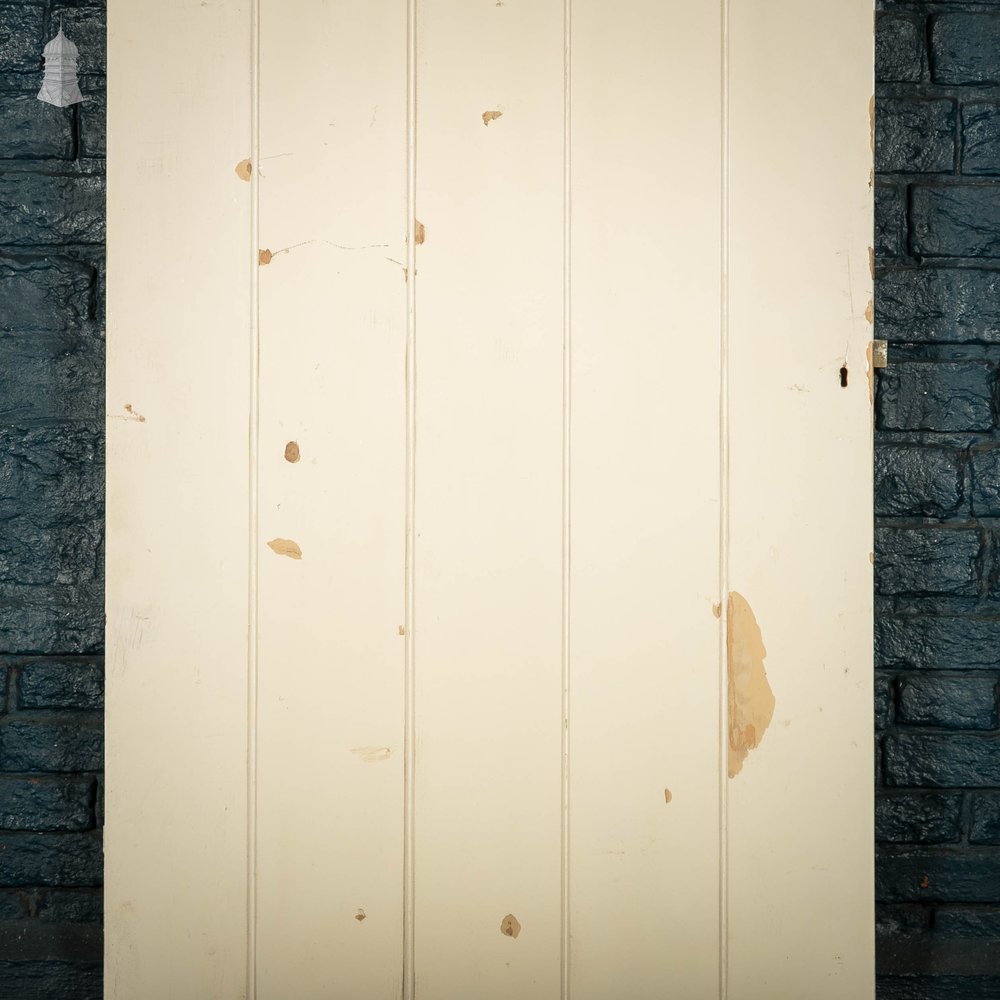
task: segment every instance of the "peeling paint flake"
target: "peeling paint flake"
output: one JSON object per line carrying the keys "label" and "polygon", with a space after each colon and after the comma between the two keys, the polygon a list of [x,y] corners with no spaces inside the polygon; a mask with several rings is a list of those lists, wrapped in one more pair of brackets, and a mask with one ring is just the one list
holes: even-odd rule
{"label": "peeling paint flake", "polygon": [[250,181],[252,173],[252,164],[250,159],[241,160],[236,166],[235,171],[236,175],[243,181]]}
{"label": "peeling paint flake", "polygon": [[515,939],[518,937],[521,931],[521,926],[516,917],[511,914],[507,914],[502,920],[500,926],[500,930],[503,935]]}
{"label": "peeling paint flake", "polygon": [[268,249],[261,249],[258,254],[258,261],[259,265],[264,266],[269,265],[273,257],[272,252]]}
{"label": "peeling paint flake", "polygon": [[482,118],[484,125],[488,127],[491,121],[494,121],[502,117],[503,112],[499,110],[487,110],[482,113]]}
{"label": "peeling paint flake", "polygon": [[268,547],[279,556],[286,556],[295,560],[301,560],[302,556],[302,552],[300,546],[294,541],[290,539],[276,538],[267,542]]}
{"label": "peeling paint flake", "polygon": [[130,419],[139,422],[145,422],[146,420],[145,416],[134,410],[132,404],[125,404],[124,409],[127,415],[126,419]]}
{"label": "peeling paint flake", "polygon": [[418,220],[415,220],[414,229],[414,241],[415,245],[421,245],[424,243],[426,235],[426,229],[423,223]]}
{"label": "peeling paint flake", "polygon": [[300,448],[297,442],[293,440],[286,443],[284,450],[284,459],[288,462],[293,464],[300,462]]}
{"label": "peeling paint flake", "polygon": [[739,774],[749,753],[759,745],[773,717],[775,700],[764,669],[766,650],[758,623],[747,599],[735,592],[731,592],[728,603],[727,665],[728,679],[728,729],[729,745],[728,774],[731,779]]}

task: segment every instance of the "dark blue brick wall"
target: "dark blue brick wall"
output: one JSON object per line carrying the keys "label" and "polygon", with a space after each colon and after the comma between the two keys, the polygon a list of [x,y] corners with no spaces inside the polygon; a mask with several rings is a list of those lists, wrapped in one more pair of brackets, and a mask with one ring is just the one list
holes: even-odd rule
{"label": "dark blue brick wall", "polygon": [[[18,1000],[97,1000],[101,995],[102,906],[101,779],[103,748],[103,412],[104,342],[102,293],[104,268],[105,16],[103,0],[0,0],[0,571],[0,996]],[[60,110],[37,101],[43,45],[56,32],[60,15],[67,35],[80,47],[83,105]]]}
{"label": "dark blue brick wall", "polygon": [[889,341],[889,367],[879,373],[876,400],[876,727],[879,753],[876,796],[878,1000],[976,1000],[1000,996],[1000,503],[1000,0],[916,2],[880,0],[876,26],[876,160],[875,335]]}

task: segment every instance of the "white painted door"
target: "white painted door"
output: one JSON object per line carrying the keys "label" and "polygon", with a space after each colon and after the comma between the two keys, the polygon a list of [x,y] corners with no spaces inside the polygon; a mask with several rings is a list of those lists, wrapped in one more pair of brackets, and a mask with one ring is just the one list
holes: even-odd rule
{"label": "white painted door", "polygon": [[530,1000],[872,997],[870,429],[870,3],[767,0],[694,4],[671,0],[218,0],[197,4],[110,2],[107,965],[108,998]]}

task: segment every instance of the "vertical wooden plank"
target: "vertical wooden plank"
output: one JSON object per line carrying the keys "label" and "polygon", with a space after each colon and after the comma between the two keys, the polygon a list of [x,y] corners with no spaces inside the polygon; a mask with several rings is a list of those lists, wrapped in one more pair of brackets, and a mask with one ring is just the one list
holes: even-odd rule
{"label": "vertical wooden plank", "polygon": [[719,488],[720,20],[717,6],[638,0],[616,7],[587,0],[573,0],[572,42],[572,565],[570,715],[571,753],[571,986],[574,999],[715,997],[718,977],[719,623],[713,615],[719,575]]}
{"label": "vertical wooden plank", "polygon": [[403,640],[405,467],[404,402],[406,183],[406,4],[401,0],[317,3],[312,0],[263,0],[260,37],[260,447],[258,797],[258,987],[261,1000],[343,997],[386,998],[399,996],[402,960]]}
{"label": "vertical wooden plank", "polygon": [[[560,937],[562,285],[563,277],[563,10],[561,0],[498,4],[491,0],[420,0],[417,27],[417,214],[426,236],[417,250],[417,372],[415,666],[416,726],[416,996],[547,999],[559,993]],[[516,937],[501,930],[508,914],[521,925]]]}
{"label": "vertical wooden plank", "polygon": [[246,966],[246,683],[248,555],[247,439],[250,348],[250,186],[234,169],[250,154],[250,6],[236,1],[188,7],[137,0],[109,4],[107,615],[106,997],[119,999],[180,997],[243,998]]}
{"label": "vertical wooden plank", "polygon": [[[737,603],[729,628],[744,652],[736,656],[741,734],[756,707],[754,748],[729,783],[730,998],[752,1000],[763,995],[817,999],[873,996],[871,632],[871,415],[866,353],[869,337],[871,211],[869,111],[872,69],[872,10],[870,0],[813,6],[784,0],[732,4],[730,44],[731,177],[730,264],[731,587],[747,601]],[[774,700],[773,717],[764,729],[768,702],[758,662],[765,648],[763,667]],[[847,367],[848,385],[842,388],[840,368]]]}

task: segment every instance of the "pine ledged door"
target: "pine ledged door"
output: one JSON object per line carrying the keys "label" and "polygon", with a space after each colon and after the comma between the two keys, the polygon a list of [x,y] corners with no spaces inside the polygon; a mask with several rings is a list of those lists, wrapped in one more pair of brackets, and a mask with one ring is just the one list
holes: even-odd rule
{"label": "pine ledged door", "polygon": [[790,0],[705,4],[579,0],[259,0],[186,7],[113,0],[110,13],[108,627],[109,685],[107,997],[387,1000],[610,1000],[872,997],[870,433],[871,9],[859,0],[807,10]]}

